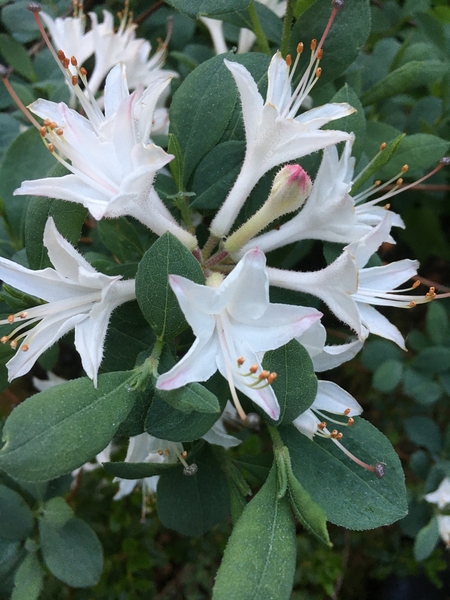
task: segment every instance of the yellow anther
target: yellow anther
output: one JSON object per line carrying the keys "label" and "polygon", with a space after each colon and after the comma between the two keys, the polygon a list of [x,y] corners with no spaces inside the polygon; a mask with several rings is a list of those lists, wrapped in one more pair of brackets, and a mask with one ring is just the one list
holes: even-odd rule
{"label": "yellow anther", "polygon": [[386,148],[387,145],[386,142],[383,142],[380,146],[379,150],[382,151]]}
{"label": "yellow anther", "polygon": [[62,136],[64,132],[63,133],[63,129],[59,128],[57,129],[56,130],[56,134],[60,136]]}
{"label": "yellow anther", "polygon": [[310,48],[313,52],[315,50],[317,45],[317,41],[316,39],[312,39],[310,46]]}
{"label": "yellow anther", "polygon": [[407,172],[409,168],[408,164],[404,164],[406,165],[403,165],[401,171],[403,172],[401,173],[405,173]]}
{"label": "yellow anther", "polygon": [[188,454],[187,451],[183,451],[181,454],[182,457],[185,458],[186,458]]}
{"label": "yellow anther", "polygon": [[402,185],[403,184],[403,180],[404,179],[401,178],[397,179],[396,184],[398,186]]}
{"label": "yellow anther", "polygon": [[7,336],[3,336],[0,338],[0,342],[3,344],[7,343],[9,341],[9,337]]}
{"label": "yellow anther", "polygon": [[15,316],[12,314],[10,314],[7,318],[8,323],[13,323],[15,319]]}
{"label": "yellow anther", "polygon": [[413,283],[412,288],[415,289],[420,286],[420,282],[421,281],[417,280]]}
{"label": "yellow anther", "polygon": [[50,143],[50,145],[49,143],[47,147],[49,151],[49,152],[53,153],[54,151],[54,145]]}
{"label": "yellow anther", "polygon": [[388,202],[383,208],[386,210],[389,210],[391,206]]}
{"label": "yellow anther", "polygon": [[75,86],[78,84],[78,76],[74,75],[73,77],[72,75],[71,82],[72,80],[72,85]]}
{"label": "yellow anther", "polygon": [[19,317],[23,319],[27,317],[27,312],[23,311],[19,314]]}
{"label": "yellow anther", "polygon": [[318,51],[317,55],[317,59],[320,60],[322,59],[323,55],[323,50],[322,48]]}
{"label": "yellow anther", "polygon": [[322,421],[324,422],[319,423],[317,427],[321,430],[321,431],[325,429],[327,425],[326,422]]}
{"label": "yellow anther", "polygon": [[245,363],[245,359],[244,357],[240,357],[237,359],[237,363],[239,367],[243,365]]}
{"label": "yellow anther", "polygon": [[70,61],[73,66],[77,66],[77,60],[75,56],[72,56],[70,60]]}
{"label": "yellow anther", "polygon": [[316,78],[319,78],[321,76],[322,72],[322,68],[318,67],[315,72]]}
{"label": "yellow anther", "polygon": [[352,426],[354,423],[355,422],[353,418],[351,417],[349,418],[348,419],[347,424],[348,426]]}
{"label": "yellow anther", "polygon": [[61,62],[63,62],[66,58],[64,52],[62,50],[58,50],[57,55]]}
{"label": "yellow anther", "polygon": [[82,76],[86,76],[87,74],[87,70],[83,67],[82,66],[79,70],[79,71]]}
{"label": "yellow anther", "polygon": [[286,57],[285,61],[287,66],[290,67],[292,64],[292,58],[290,54],[289,53]]}
{"label": "yellow anther", "polygon": [[336,435],[335,439],[339,440],[342,439],[343,435],[343,434],[344,433],[340,432]]}
{"label": "yellow anther", "polygon": [[416,303],[417,302],[411,301],[408,306],[410,307],[408,308],[412,308],[416,307]]}
{"label": "yellow anther", "polygon": [[330,436],[332,436],[330,437],[336,439],[339,434],[338,430],[336,429],[335,429],[331,432]]}
{"label": "yellow anther", "polygon": [[301,54],[302,53],[304,49],[304,45],[303,42],[299,42],[297,45],[296,52],[297,50],[297,54]]}
{"label": "yellow anther", "polygon": [[42,137],[45,137],[47,133],[47,128],[44,126],[43,126],[39,128],[39,132]]}
{"label": "yellow anther", "polygon": [[374,186],[379,186],[381,184],[381,180],[377,180],[374,182]]}
{"label": "yellow anther", "polygon": [[259,375],[259,379],[263,380],[266,379],[270,376],[270,372],[267,370],[262,370]]}
{"label": "yellow anther", "polygon": [[254,374],[258,371],[258,366],[259,365],[255,364],[250,367],[249,371]]}
{"label": "yellow anther", "polygon": [[348,408],[344,410],[343,415],[346,416],[352,411],[350,410],[352,409]]}
{"label": "yellow anther", "polygon": [[29,350],[29,346],[27,344],[23,344],[21,347],[21,349],[24,353],[25,352]]}
{"label": "yellow anther", "polygon": [[17,341],[18,340],[12,340],[10,344],[10,346],[12,349],[16,349],[18,344]]}

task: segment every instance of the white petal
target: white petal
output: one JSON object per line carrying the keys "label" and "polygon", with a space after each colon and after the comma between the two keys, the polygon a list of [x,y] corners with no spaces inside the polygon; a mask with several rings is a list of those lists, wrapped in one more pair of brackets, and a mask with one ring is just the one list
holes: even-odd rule
{"label": "white petal", "polygon": [[156,385],[156,389],[167,390],[176,389],[191,382],[200,382],[208,380],[217,370],[216,360],[216,356],[219,351],[217,339],[209,334],[205,335],[200,334],[196,339],[189,351],[174,367],[167,372],[159,376]]}
{"label": "white petal", "polygon": [[374,308],[372,306],[358,302],[358,307],[361,317],[361,321],[367,328],[369,332],[392,341],[405,351],[406,349],[403,337],[397,328],[385,317]]}
{"label": "white petal", "polygon": [[328,412],[342,415],[347,408],[351,410],[345,415],[350,417],[360,415],[363,410],[357,401],[347,392],[333,382],[329,381],[318,381],[318,392],[311,409],[324,410]]}

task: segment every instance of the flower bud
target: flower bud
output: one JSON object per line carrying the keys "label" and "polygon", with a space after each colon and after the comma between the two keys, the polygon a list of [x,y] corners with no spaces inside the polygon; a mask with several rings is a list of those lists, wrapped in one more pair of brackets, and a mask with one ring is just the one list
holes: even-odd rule
{"label": "flower bud", "polygon": [[283,167],[276,175],[274,179],[270,195],[265,204],[269,208],[274,212],[271,221],[285,214],[298,210],[304,203],[310,194],[312,185],[311,179],[301,166],[296,164],[293,165],[289,164]]}
{"label": "flower bud", "polygon": [[293,165],[287,164],[275,176],[270,194],[263,206],[243,225],[227,239],[224,245],[224,249],[231,253],[236,252],[268,225],[281,216],[297,210],[302,206],[309,195],[312,187],[312,183],[310,178],[300,165]]}

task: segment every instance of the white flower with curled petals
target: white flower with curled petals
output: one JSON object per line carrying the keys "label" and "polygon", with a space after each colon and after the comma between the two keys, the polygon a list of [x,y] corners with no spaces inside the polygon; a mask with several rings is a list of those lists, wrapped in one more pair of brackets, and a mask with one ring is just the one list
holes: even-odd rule
{"label": "white flower with curled petals", "polygon": [[439,509],[443,509],[446,505],[450,504],[450,479],[446,476],[441,482],[438,488],[434,492],[426,494],[424,497],[427,502],[436,504]]}
{"label": "white flower with curled petals", "polygon": [[135,280],[121,280],[121,276],[108,276],[96,271],[58,232],[52,218],[49,218],[44,230],[44,244],[54,267],[40,270],[31,270],[4,258],[0,258],[0,278],[6,283],[26,293],[44,299],[44,303],[0,321],[0,325],[18,324],[14,330],[1,338],[2,343],[10,342],[13,348],[17,348],[20,339],[21,343],[17,352],[6,364],[10,381],[28,372],[42,353],[69,331],[75,328],[75,346],[80,355],[83,367],[96,386],[98,370],[102,359],[104,342],[108,324],[112,311],[123,303],[135,299]]}
{"label": "white flower with curled petals", "polygon": [[225,60],[225,64],[234,78],[240,94],[246,139],[246,153],[240,173],[225,201],[213,220],[211,226],[211,232],[218,237],[226,235],[231,228],[238,213],[249,194],[262,176],[272,168],[280,164],[293,160],[342,141],[350,139],[351,134],[341,131],[319,129],[330,121],[347,116],[356,110],[346,103],[338,104],[327,104],[307,111],[296,117],[297,112],[313,84],[315,75],[311,71],[312,63],[305,74],[305,85],[298,87],[292,94],[289,68],[279,52],[272,57],[268,72],[268,89],[265,103],[259,92],[255,81],[247,69],[241,64]]}
{"label": "white flower with curled petals", "polygon": [[381,266],[364,268],[370,258],[388,237],[391,226],[390,216],[387,212],[384,218],[372,231],[357,242],[348,245],[335,261],[322,270],[302,273],[272,268],[268,269],[269,278],[272,285],[315,295],[324,301],[335,315],[354,330],[363,341],[370,332],[392,341],[405,350],[404,338],[395,326],[372,306],[390,306],[398,308],[413,308],[416,304],[429,302],[435,298],[434,289],[422,296],[404,294],[414,288],[396,289],[417,274],[418,261],[405,259]]}
{"label": "white flower with curled petals", "polygon": [[272,380],[269,373],[262,370],[259,353],[278,348],[302,333],[321,317],[321,313],[312,308],[269,303],[269,284],[264,253],[256,249],[247,253],[230,274],[215,287],[199,285],[183,277],[174,275],[169,276],[170,284],[186,317],[194,332],[196,339],[188,353],[169,371],[159,376],[156,387],[162,390],[176,389],[191,382],[208,380],[217,370],[228,380],[233,399],[242,419],[245,417],[236,394],[235,387],[264,410],[273,419],[278,419],[280,410],[276,396],[270,384]]}
{"label": "white flower with curled petals", "polygon": [[108,75],[105,87],[105,110],[104,115],[93,97],[88,100],[78,86],[74,87],[86,113],[87,119],[62,103],[58,104],[40,99],[30,105],[30,110],[44,120],[41,133],[56,159],[72,173],[59,177],[50,177],[24,182],[14,193],[18,195],[37,195],[79,203],[86,207],[96,219],[111,218],[126,215],[134,217],[160,236],[168,230],[190,249],[195,248],[197,243],[195,237],[182,228],[168,210],[153,188],[153,181],[157,172],[174,157],[149,141],[153,115],[158,98],[169,82],[170,78],[160,79],[155,85],[140,93],[129,94],[124,66],[119,64]]}

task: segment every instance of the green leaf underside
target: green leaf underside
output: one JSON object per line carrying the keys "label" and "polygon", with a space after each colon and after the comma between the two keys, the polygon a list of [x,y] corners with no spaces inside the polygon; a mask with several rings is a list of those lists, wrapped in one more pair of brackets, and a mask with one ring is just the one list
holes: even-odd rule
{"label": "green leaf underside", "polygon": [[291,596],[296,560],[296,546],[295,527],[288,501],[284,498],[277,501],[277,479],[275,466],[273,467],[263,487],[245,508],[232,533],[227,545],[221,565],[217,574],[212,599],[215,600],[288,600]]}
{"label": "green leaf underside", "polygon": [[407,509],[404,476],[399,459],[387,438],[368,422],[356,417],[354,426],[342,428],[344,432],[342,443],[351,452],[361,460],[372,465],[380,462],[385,465],[385,476],[381,479],[355,463],[340,450],[330,439],[323,439],[316,437],[314,441],[301,434],[292,426],[280,428],[280,434],[290,453],[293,473],[310,495],[325,511],[328,520],[338,525],[354,530],[370,529],[392,523],[405,516]]}
{"label": "green leaf underside", "polygon": [[6,421],[3,431],[3,440],[5,444],[0,452],[0,467],[13,476],[26,481],[44,481],[65,474],[82,465],[105,448],[132,407],[135,399],[135,393],[129,391],[127,385],[130,375],[129,371],[100,375],[97,390],[90,379],[84,378],[71,381],[31,397],[17,407]]}

